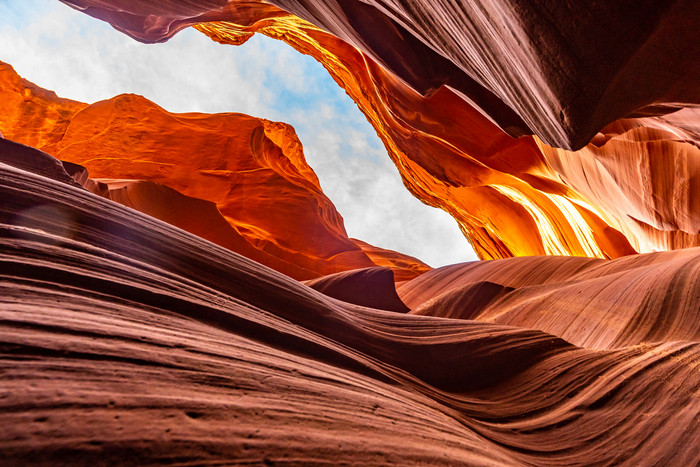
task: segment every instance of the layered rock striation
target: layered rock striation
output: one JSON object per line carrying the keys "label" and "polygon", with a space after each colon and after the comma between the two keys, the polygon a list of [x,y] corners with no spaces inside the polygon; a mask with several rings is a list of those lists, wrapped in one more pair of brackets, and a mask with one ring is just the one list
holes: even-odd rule
{"label": "layered rock striation", "polygon": [[453,265],[434,270],[401,286],[398,294],[415,314],[474,320],[539,330],[559,336],[572,343],[589,348],[601,349],[619,348],[651,342],[696,341],[700,340],[700,259],[700,248],[630,256],[612,261],[588,258],[556,257],[527,257]]}
{"label": "layered rock striation", "polygon": [[481,259],[550,254],[615,258],[626,254],[700,245],[700,226],[697,221],[698,161],[700,157],[697,132],[687,131],[687,121],[698,121],[693,109],[666,117],[650,117],[698,104],[698,33],[691,18],[699,18],[694,2],[634,5],[632,18],[623,2],[587,2],[574,6],[544,6],[536,2],[456,3],[418,2],[275,2],[298,16],[255,2],[210,2],[196,8],[186,2],[169,2],[154,8],[125,1],[68,1],[146,43],[165,40],[190,24],[219,42],[241,45],[256,31],[281,40],[318,60],[355,101],[377,131],[402,176],[405,186],[426,204],[442,208],[455,217]]}
{"label": "layered rock striation", "polygon": [[482,258],[501,258],[427,270],[417,260],[346,237],[341,218],[319,188],[290,126],[238,114],[173,114],[140,97],[128,95],[89,105],[63,99],[22,80],[5,65],[0,75],[0,215],[0,455],[8,464],[286,464],[583,466],[588,465],[698,465],[700,461],[700,208],[698,199],[700,131],[698,104],[697,2],[552,2],[520,1],[466,2],[345,0],[199,1],[63,0],[143,42],[159,42],[192,25],[219,42],[240,45],[256,31],[280,39],[320,61],[372,122],[412,194],[453,214]]}
{"label": "layered rock striation", "polygon": [[[0,452],[9,464],[192,463],[314,464],[319,463],[483,465],[694,465],[700,460],[698,328],[679,331],[691,322],[685,313],[699,311],[666,299],[669,284],[656,278],[662,271],[687,285],[682,291],[689,303],[698,303],[699,248],[612,260],[578,258],[517,258],[460,265],[431,272],[401,286],[422,304],[411,314],[373,309],[334,300],[282,274],[154,218],[132,210],[83,189],[51,156],[16,143],[4,142],[0,174],[0,355]],[[579,340],[591,339],[593,345],[575,345],[553,334],[512,325],[553,326],[567,318],[543,291],[546,312],[515,313],[507,307],[506,323],[444,318],[446,301],[429,291],[434,285],[450,293],[474,278],[501,286],[509,303],[535,295],[533,288],[555,284],[564,290],[561,302],[575,300],[576,291],[597,294],[595,312],[612,318],[576,328]],[[627,317],[615,324],[627,275],[639,267],[652,314],[645,318],[663,324],[659,328]],[[595,278],[620,281],[596,290]]]}

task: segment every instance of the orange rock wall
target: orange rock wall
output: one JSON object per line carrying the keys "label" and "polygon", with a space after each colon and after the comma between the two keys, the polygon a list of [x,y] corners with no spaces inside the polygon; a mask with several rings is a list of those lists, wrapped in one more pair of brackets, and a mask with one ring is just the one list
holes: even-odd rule
{"label": "orange rock wall", "polygon": [[[596,136],[590,144],[576,153],[550,147],[535,136],[515,139],[507,134],[535,133],[561,147],[584,146],[602,125],[631,112],[659,115],[698,101],[692,66],[680,60],[666,66],[671,75],[651,66],[668,62],[668,54],[654,51],[663,44],[676,43],[675,53],[688,49],[684,44],[698,32],[686,22],[696,9],[687,2],[668,2],[663,6],[635,5],[636,20],[630,20],[619,2],[596,5],[609,13],[605,30],[585,15],[577,19],[591,29],[565,29],[559,32],[581,47],[594,49],[608,36],[628,31],[624,44],[609,41],[603,54],[618,58],[604,61],[595,55],[577,55],[554,41],[538,45],[531,26],[539,16],[550,21],[566,12],[558,8],[540,9],[527,1],[515,9],[505,1],[485,7],[485,18],[449,12],[440,19],[434,14],[445,5],[426,2],[376,5],[372,2],[276,2],[326,29],[261,3],[228,1],[225,7],[202,6],[197,16],[182,2],[171,1],[158,12],[124,1],[81,0],[79,4],[93,6],[86,13],[106,20],[133,37],[146,42],[163,41],[189,23],[219,42],[240,45],[256,31],[283,41],[318,60],[355,101],[376,130],[400,172],[407,188],[425,203],[442,208],[455,217],[481,259],[543,254],[617,257],[632,253],[700,245],[695,209],[700,152],[696,138],[679,137],[678,117],[626,120],[608,125],[619,137]],[[486,25],[506,22],[521,35],[522,44],[508,44],[509,39]],[[657,128],[652,145],[645,131],[627,132],[620,125]],[[485,77],[472,69],[478,61],[489,71]],[[578,64],[584,72],[577,74],[560,66]],[[425,37],[436,34],[443,36],[443,45]],[[152,14],[159,18],[161,28],[151,28]],[[437,59],[434,48],[452,47]],[[468,25],[476,34],[470,39],[462,33]],[[617,63],[632,52],[637,54],[625,64]],[[591,83],[611,85],[605,90],[592,88]],[[657,84],[641,88],[641,82],[652,79]],[[619,140],[625,139],[623,156]],[[686,50],[692,59],[697,50]],[[673,20],[677,29],[667,30]],[[542,40],[553,32],[544,30]],[[443,55],[453,63],[446,66]],[[494,48],[482,47],[490,41]]]}
{"label": "orange rock wall", "polygon": [[[130,192],[115,195],[117,200],[212,240],[298,279],[307,279],[346,270],[385,264],[397,271],[397,280],[406,280],[428,270],[428,266],[414,258],[389,251],[377,255],[376,264],[363,250],[363,246],[348,238],[341,216],[322,191],[315,174],[305,161],[302,146],[291,126],[239,114],[172,114],[139,95],[122,95],[90,105],[62,99],[19,78],[11,67],[4,65],[0,71],[0,98],[5,110],[0,118],[0,130],[7,139],[36,147],[56,157],[85,167],[93,179],[122,179],[154,182],[176,191],[171,194],[152,186],[134,185],[122,188]],[[206,224],[216,222],[216,209],[232,228],[227,234]],[[189,212],[193,219],[168,214],[168,209],[178,209],[178,203]],[[190,204],[205,201],[213,203],[212,209],[196,209]],[[401,258],[398,263],[390,258]]]}
{"label": "orange rock wall", "polygon": [[689,108],[664,117],[629,119],[620,120],[603,128],[585,148],[574,152],[550,147],[538,142],[548,164],[567,185],[574,186],[608,223],[624,233],[637,250],[642,252],[683,248],[700,245],[700,139],[697,129],[700,124],[700,109]]}
{"label": "orange rock wall", "polygon": [[[698,183],[700,152],[692,142],[678,137],[672,124],[657,134],[658,145],[652,146],[643,138],[627,138],[627,157],[619,157],[614,140],[597,151],[616,161],[617,176],[593,178],[594,170],[584,164],[569,164],[565,154],[577,154],[580,159],[588,157],[591,147],[575,152],[557,150],[532,137],[511,138],[447,88],[441,88],[429,97],[419,95],[355,49],[302,21],[275,18],[244,27],[219,23],[200,24],[196,27],[221,43],[237,43],[253,30],[284,40],[302,52],[315,56],[358,104],[385,143],[409,190],[426,203],[442,208],[454,216],[482,259],[541,254],[616,257],[636,251],[645,252],[677,246],[700,245],[700,223],[674,224],[672,216],[661,222],[653,220],[648,204],[659,198],[666,204],[677,203],[687,207],[685,217],[692,216],[691,196]],[[652,170],[648,162],[644,172],[637,171],[641,163],[664,155],[665,171]],[[662,197],[663,186],[675,186],[676,193],[671,197]],[[641,124],[654,125],[657,119],[644,119]],[[668,177],[666,172],[678,173],[678,178]],[[614,191],[615,196],[602,195],[606,190]],[[643,187],[644,179],[656,179]],[[641,229],[638,220],[651,228]],[[636,192],[630,186],[642,188]]]}
{"label": "orange rock wall", "polygon": [[[603,125],[625,114],[660,114],[698,101],[692,67],[698,52],[691,39],[698,34],[683,18],[691,18],[696,10],[690,2],[668,2],[663,6],[635,5],[636,20],[627,19],[622,2],[595,4],[610,14],[600,26],[584,15],[579,20],[591,29],[558,31],[570,42],[546,39],[556,32],[545,28],[539,45],[531,30],[538,18],[553,20],[568,12],[555,7],[543,12],[527,1],[517,8],[505,1],[485,7],[486,17],[451,12],[440,19],[436,12],[448,7],[429,2],[378,5],[373,2],[276,2],[326,29],[260,2],[204,2],[197,6],[174,0],[154,6],[123,0],[82,0],[68,2],[146,43],[166,40],[182,28],[192,25],[219,42],[240,45],[257,31],[283,41],[318,60],[357,103],[384,142],[408,189],[425,203],[442,208],[455,217],[481,259],[542,254],[617,257],[632,253],[700,245],[700,226],[697,221],[698,135],[687,138],[677,116],[622,120],[596,132]],[[607,43],[606,60],[567,49],[560,42],[575,44],[581,51]],[[523,43],[513,44],[500,32],[485,29],[490,24],[506,22]],[[534,133],[561,147],[589,145],[576,152],[551,147],[536,137],[511,138],[502,128],[513,134]],[[669,51],[657,52],[665,44],[678,45],[671,55],[686,51],[690,65],[669,62]],[[486,63],[481,77],[475,67],[489,49],[494,63]],[[622,31],[629,33],[622,45],[608,39]],[[460,25],[474,28],[474,38],[465,37]],[[646,80],[654,80],[655,86],[640,87]],[[476,36],[486,41],[475,49]],[[571,77],[572,82],[563,83],[563,75]],[[626,130],[625,126],[651,130]]]}
{"label": "orange rock wall", "polygon": [[0,101],[2,105],[0,113],[0,131],[5,138],[38,148],[55,143],[63,137],[73,115],[88,105],[76,101],[60,98],[53,92],[43,89],[20,77],[9,64],[0,62]]}

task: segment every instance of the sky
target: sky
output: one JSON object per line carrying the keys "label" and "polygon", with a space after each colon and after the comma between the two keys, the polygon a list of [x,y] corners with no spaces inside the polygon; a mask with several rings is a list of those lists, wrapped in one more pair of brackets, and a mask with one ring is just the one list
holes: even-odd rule
{"label": "sky", "polygon": [[107,24],[78,12],[55,0],[0,0],[0,60],[11,64],[22,77],[63,97],[90,103],[124,93],[140,94],[171,112],[237,112],[291,124],[302,142],[307,161],[317,174],[323,190],[343,216],[348,235],[378,246],[412,255],[434,267],[477,259],[470,245],[462,235],[454,219],[441,210],[424,205],[406,190],[395,167],[374,130],[354,103],[315,60],[280,42],[258,34],[242,46],[220,45],[193,29],[186,29],[164,44],[141,44],[120,33]]}

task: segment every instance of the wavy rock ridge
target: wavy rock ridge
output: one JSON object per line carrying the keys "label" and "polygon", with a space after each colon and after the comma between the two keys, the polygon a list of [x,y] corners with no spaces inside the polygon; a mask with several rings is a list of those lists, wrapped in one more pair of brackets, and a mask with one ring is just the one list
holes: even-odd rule
{"label": "wavy rock ridge", "polygon": [[408,280],[428,270],[428,266],[414,258],[349,239],[340,215],[321,189],[316,175],[306,162],[300,142],[291,126],[241,114],[172,114],[139,95],[123,95],[89,105],[63,99],[20,78],[9,65],[0,63],[0,97],[4,110],[0,118],[0,130],[8,139],[39,148],[62,160],[84,167],[88,171],[81,175],[83,182],[96,186],[89,176],[101,181],[103,194],[123,204],[164,220],[276,269],[297,279],[308,279],[345,270],[382,265],[395,269],[397,280]]}
{"label": "wavy rock ridge", "polygon": [[611,262],[597,259],[562,257],[513,258],[482,263],[468,263],[440,268],[399,287],[399,295],[415,314],[475,320],[539,330],[559,336],[576,345],[598,349],[617,348],[649,342],[696,341],[700,338],[700,273],[699,248],[626,257]]}
{"label": "wavy rock ridge", "polygon": [[[0,163],[0,274],[0,369],[0,451],[9,463],[208,463],[303,464],[318,463],[486,465],[692,465],[700,459],[700,385],[698,332],[662,336],[668,341],[650,342],[647,325],[625,325],[626,338],[591,348],[576,346],[552,334],[509,325],[376,310],[333,300],[281,274],[156,219],[128,209],[83,189],[47,154],[10,142],[19,157],[5,157],[22,169]],[[454,288],[477,277],[519,291],[576,278],[585,293],[596,278],[623,277],[636,269],[660,267],[689,284],[688,301],[697,305],[700,248],[610,261],[580,258],[545,258],[533,266],[520,257],[507,267],[497,261],[478,262],[433,271],[402,286],[420,301],[432,296],[431,287]],[[650,274],[643,277],[647,288],[656,291],[646,319],[665,320],[676,304],[664,299],[666,289]],[[661,329],[673,331],[689,321],[681,312]],[[597,302],[612,315],[621,310],[612,299]],[[520,324],[541,326],[528,313],[514,317]],[[562,316],[548,311],[540,321],[559,322]],[[438,316],[443,308],[439,296],[430,307]],[[588,336],[590,328],[581,327],[578,336]]]}
{"label": "wavy rock ridge", "polygon": [[[697,110],[687,109],[667,117],[614,120],[623,117],[667,113],[697,102],[700,53],[695,45],[700,42],[693,18],[700,18],[696,2],[685,1],[628,5],[624,2],[586,2],[585,6],[540,6],[538,2],[455,2],[340,2],[272,1],[299,17],[259,2],[205,2],[195,7],[186,2],[171,1],[154,7],[123,1],[72,0],[87,13],[107,21],[138,40],[153,42],[165,40],[190,24],[219,42],[241,45],[256,31],[283,41],[318,60],[353,99],[378,132],[407,187],[416,197],[453,215],[482,259],[548,254],[607,257],[700,245],[698,193],[700,181]],[[576,153],[556,148],[586,146]],[[630,19],[628,8],[637,13]],[[511,137],[529,133],[537,136]]]}
{"label": "wavy rock ridge", "polygon": [[[340,217],[322,193],[289,126],[240,115],[171,114],[137,96],[123,96],[91,105],[61,99],[4,70],[0,75],[0,131],[0,224],[0,453],[7,464],[132,464],[377,465],[682,466],[700,464],[700,269],[698,185],[700,128],[697,110],[676,108],[698,102],[697,2],[567,2],[507,1],[479,2],[309,0],[233,1],[63,0],[145,42],[163,41],[191,24],[217,41],[239,45],[257,31],[282,40],[318,59],[365,113],[386,145],[407,186],[416,196],[453,214],[482,257],[502,259],[453,265],[416,274],[414,259],[346,238]],[[209,181],[224,171],[256,188],[241,197],[263,206],[270,185],[278,202],[329,207],[308,210],[324,235],[354,249],[339,263],[316,250],[279,254],[282,238],[272,234],[290,215],[270,208],[270,223],[255,229],[240,206],[225,214],[226,202],[205,197],[207,190],[237,197]],[[267,267],[271,260],[328,275],[301,282]],[[200,157],[184,157],[177,147],[196,148]],[[220,150],[222,138],[237,149],[223,157]],[[406,272],[394,285],[390,271],[374,264]],[[76,161],[67,164],[31,146]]]}

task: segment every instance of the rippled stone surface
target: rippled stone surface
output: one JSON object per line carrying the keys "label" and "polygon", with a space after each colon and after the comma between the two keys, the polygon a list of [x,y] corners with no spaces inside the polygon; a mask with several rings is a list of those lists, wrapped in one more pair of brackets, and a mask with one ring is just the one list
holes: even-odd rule
{"label": "rippled stone surface", "polygon": [[[547,257],[475,262],[438,269],[404,284],[398,291],[406,303],[418,304],[410,314],[368,308],[332,299],[290,278],[205,240],[83,189],[47,154],[11,143],[2,153],[22,152],[23,169],[0,163],[0,368],[0,452],[9,464],[180,463],[296,463],[536,465],[695,465],[700,459],[700,390],[698,320],[700,248],[608,260]],[[458,293],[476,281],[495,284],[496,292],[477,286],[472,302],[487,305],[476,319],[445,319],[463,312],[441,292]],[[43,216],[38,208],[65,216]]]}
{"label": "rippled stone surface", "polygon": [[[483,259],[422,272],[413,259],[339,235],[342,220],[326,211],[321,224],[343,245],[354,245],[351,264],[361,269],[337,272],[320,254],[303,254],[316,277],[303,283],[259,263],[276,250],[260,246],[270,237],[237,226],[192,174],[216,176],[231,163],[266,173],[278,200],[324,199],[290,126],[239,115],[170,114],[138,96],[122,96],[92,105],[61,99],[2,69],[0,165],[0,452],[9,464],[177,464],[534,465],[698,465],[700,459],[700,208],[698,204],[700,120],[696,109],[679,107],[698,102],[697,2],[437,2],[272,0],[299,17],[260,1],[189,1],[65,0],[144,42],[162,41],[190,25],[222,43],[240,45],[256,31],[284,41],[320,61],[372,122],[410,191],[425,202],[450,211]],[[197,141],[215,145],[225,139],[244,150],[240,160],[216,159],[220,151],[190,151],[171,166],[156,157]],[[197,236],[247,242],[249,258]],[[116,178],[115,168],[147,176]],[[123,124],[126,117],[141,130],[139,137]],[[119,157],[94,159],[103,147]],[[36,148],[74,161],[67,164]],[[146,148],[150,158],[132,156]]]}

